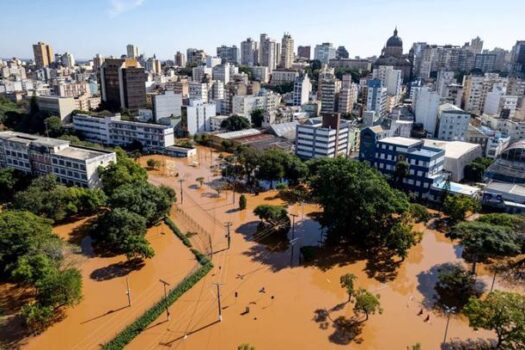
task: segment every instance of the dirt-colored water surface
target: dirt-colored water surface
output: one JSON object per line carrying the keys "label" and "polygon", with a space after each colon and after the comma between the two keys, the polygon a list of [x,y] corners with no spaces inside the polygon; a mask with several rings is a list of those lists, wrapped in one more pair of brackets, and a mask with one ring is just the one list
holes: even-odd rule
{"label": "dirt-colored water surface", "polygon": [[[72,223],[55,227],[54,231],[66,241],[71,241],[81,245],[82,251],[67,257],[67,261],[80,269],[83,277],[83,300],[74,307],[66,309],[65,318],[52,326],[39,336],[24,339],[20,343],[24,349],[53,350],[66,350],[99,349],[99,345],[109,340],[119,331],[161,298],[164,292],[159,278],[175,285],[198,266],[194,257],[173,233],[163,223],[148,230],[147,237],[155,251],[155,257],[147,261],[142,265],[127,265],[125,256],[104,257],[93,256],[89,239],[80,231],[90,222],[86,219]],[[130,287],[132,307],[128,306],[126,278]]]}
{"label": "dirt-colored water surface", "polygon": [[[248,196],[248,208],[243,211],[236,210],[238,196],[234,199],[229,191],[217,193],[212,187],[219,177],[211,168],[219,161],[209,149],[200,148],[198,161],[178,160],[156,157],[163,165],[160,169],[150,172],[150,182],[170,186],[177,190],[179,208],[177,222],[190,230],[205,232],[192,238],[204,248],[212,246],[215,269],[171,307],[172,317],[168,322],[163,314],[154,324],[167,321],[140,334],[127,348],[132,349],[235,349],[240,343],[250,343],[258,349],[335,349],[343,347],[358,349],[404,349],[419,342],[424,349],[439,349],[444,335],[446,318],[432,308],[436,269],[441,263],[461,261],[459,247],[453,245],[443,234],[420,225],[415,228],[424,233],[421,243],[410,250],[409,256],[393,274],[387,266],[370,266],[367,261],[349,253],[332,253],[311,266],[299,265],[299,246],[316,244],[322,237],[320,226],[313,218],[321,209],[311,204],[289,206],[289,212],[297,215],[293,246],[286,244],[268,246],[253,239],[258,220],[252,213],[253,208],[262,203],[282,203],[274,191]],[[333,321],[340,316],[347,318],[353,317],[352,306],[345,303],[347,296],[339,284],[339,276],[350,272],[358,277],[357,286],[366,288],[380,295],[383,313],[370,316],[357,337],[350,341],[347,336]],[[470,339],[492,337],[492,332],[473,331],[462,317],[452,316],[448,335],[449,339]],[[232,222],[232,237],[231,248],[227,250],[226,222]],[[217,283],[220,287],[222,322],[218,321]],[[201,188],[196,177],[205,177],[205,183]],[[183,193],[182,205],[180,192],[181,186]]]}

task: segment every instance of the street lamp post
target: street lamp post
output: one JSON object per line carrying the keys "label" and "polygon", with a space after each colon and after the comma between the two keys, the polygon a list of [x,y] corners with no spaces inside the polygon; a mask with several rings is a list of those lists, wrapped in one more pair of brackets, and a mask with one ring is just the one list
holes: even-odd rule
{"label": "street lamp post", "polygon": [[448,331],[450,319],[450,315],[456,311],[456,307],[452,307],[444,306],[445,314],[446,312],[447,318],[446,327],[443,342],[444,345],[446,342]]}

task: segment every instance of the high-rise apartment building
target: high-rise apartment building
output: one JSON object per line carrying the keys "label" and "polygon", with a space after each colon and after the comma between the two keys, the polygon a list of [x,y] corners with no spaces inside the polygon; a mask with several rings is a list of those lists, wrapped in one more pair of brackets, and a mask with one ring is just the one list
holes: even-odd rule
{"label": "high-rise apartment building", "polygon": [[217,47],[217,56],[221,58],[223,62],[234,63],[236,64],[239,63],[239,49],[236,45],[230,46],[223,45],[219,47]]}
{"label": "high-rise apartment building", "polygon": [[469,75],[465,76],[463,81],[464,95],[464,108],[466,112],[477,114],[482,114],[485,103],[486,96],[492,89],[495,84],[502,84],[506,87],[508,83],[508,78],[501,77],[496,73],[487,73],[483,75]]}
{"label": "high-rise apartment building", "polygon": [[145,85],[146,79],[146,75],[144,70],[136,59],[106,59],[102,65],[100,73],[101,97],[107,108],[115,111],[121,109],[126,109],[133,112],[146,105],[146,90]]}
{"label": "high-rise apartment building", "polygon": [[251,38],[247,38],[246,40],[241,42],[241,64],[243,65],[247,65],[251,66],[257,63],[258,62],[257,51],[257,42],[255,41]]}
{"label": "high-rise apartment building", "polygon": [[329,64],[330,59],[335,59],[336,57],[336,50],[333,45],[332,43],[323,43],[319,45],[316,45],[314,52],[314,59],[319,61],[324,64]]}
{"label": "high-rise apartment building", "polygon": [[341,90],[339,95],[339,99],[338,112],[342,114],[346,114],[351,113],[354,105],[357,101],[358,93],[358,88],[357,84],[353,83],[351,74],[345,74],[342,78],[342,83]]}
{"label": "high-rise apartment building", "polygon": [[299,46],[298,48],[298,52],[297,54],[298,58],[309,60],[311,59],[311,47],[309,46]]}
{"label": "high-rise apartment building", "polygon": [[178,50],[174,57],[175,61],[175,65],[179,67],[185,67],[186,65],[186,58],[185,54],[179,51]]}
{"label": "high-rise apartment building", "polygon": [[303,74],[295,79],[294,85],[293,100],[293,106],[301,106],[309,101],[309,96],[312,89],[312,85],[309,78],[307,74]]}
{"label": "high-rise apartment building", "polygon": [[270,73],[275,69],[279,61],[280,53],[280,45],[276,42],[268,37],[267,34],[260,34],[259,55],[259,63],[260,65],[268,67]]}
{"label": "high-rise apartment building", "polygon": [[42,68],[47,67],[54,62],[54,56],[53,49],[49,45],[42,42],[38,42],[38,43],[33,45],[34,58],[35,64],[38,68]]}
{"label": "high-rise apartment building", "polygon": [[517,41],[512,51],[512,58],[513,72],[514,72],[523,76],[525,76],[525,40],[520,40],[522,41]]}
{"label": "high-rise apartment building", "polygon": [[381,116],[385,116],[387,113],[387,100],[388,96],[387,89],[384,85],[382,81],[378,79],[373,79],[368,81],[367,106],[367,111],[374,111]]}
{"label": "high-rise apartment building", "polygon": [[325,66],[319,74],[318,84],[318,88],[319,98],[321,101],[321,113],[334,113],[337,111],[337,107],[338,103],[337,99],[340,88],[340,82],[336,79],[333,68],[329,68]]}
{"label": "high-rise apartment building", "polygon": [[286,32],[283,36],[281,44],[281,50],[280,67],[287,69],[291,68],[294,60],[294,41],[290,34]]}
{"label": "high-rise apartment building", "polygon": [[128,44],[126,48],[127,48],[127,57],[135,59],[139,57],[139,48],[136,46],[132,44]]}

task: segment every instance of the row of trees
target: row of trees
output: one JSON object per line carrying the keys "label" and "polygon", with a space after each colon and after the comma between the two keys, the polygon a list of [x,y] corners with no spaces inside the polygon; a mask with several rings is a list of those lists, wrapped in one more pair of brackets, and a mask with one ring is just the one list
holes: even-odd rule
{"label": "row of trees", "polygon": [[52,323],[54,319],[59,318],[64,307],[77,304],[81,299],[82,282],[80,272],[75,268],[63,266],[62,240],[52,232],[51,220],[40,217],[28,211],[20,211],[6,210],[0,214],[0,274],[2,280],[17,283],[25,287],[30,287],[34,290],[35,300],[22,308],[22,315],[30,329],[34,332],[40,332]]}

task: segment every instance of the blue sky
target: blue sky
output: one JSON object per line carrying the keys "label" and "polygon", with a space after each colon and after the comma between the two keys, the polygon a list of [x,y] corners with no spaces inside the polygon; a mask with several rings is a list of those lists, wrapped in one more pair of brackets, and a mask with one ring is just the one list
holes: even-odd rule
{"label": "blue sky", "polygon": [[51,44],[56,52],[70,51],[78,58],[91,58],[97,53],[107,56],[124,54],[126,43],[138,44],[141,52],[151,55],[155,53],[162,59],[172,58],[175,52],[190,47],[202,48],[214,55],[216,46],[237,44],[249,36],[257,39],[260,33],[266,33],[279,41],[285,31],[291,33],[297,46],[329,41],[337,45],[345,45],[351,56],[377,55],[397,24],[406,52],[416,40],[439,44],[461,44],[478,35],[485,41],[485,48],[500,47],[510,49],[517,40],[525,40],[525,0],[325,0],[321,1],[299,0],[111,0],[2,0],[2,18],[0,22],[0,57],[32,57],[32,44],[41,41]]}

